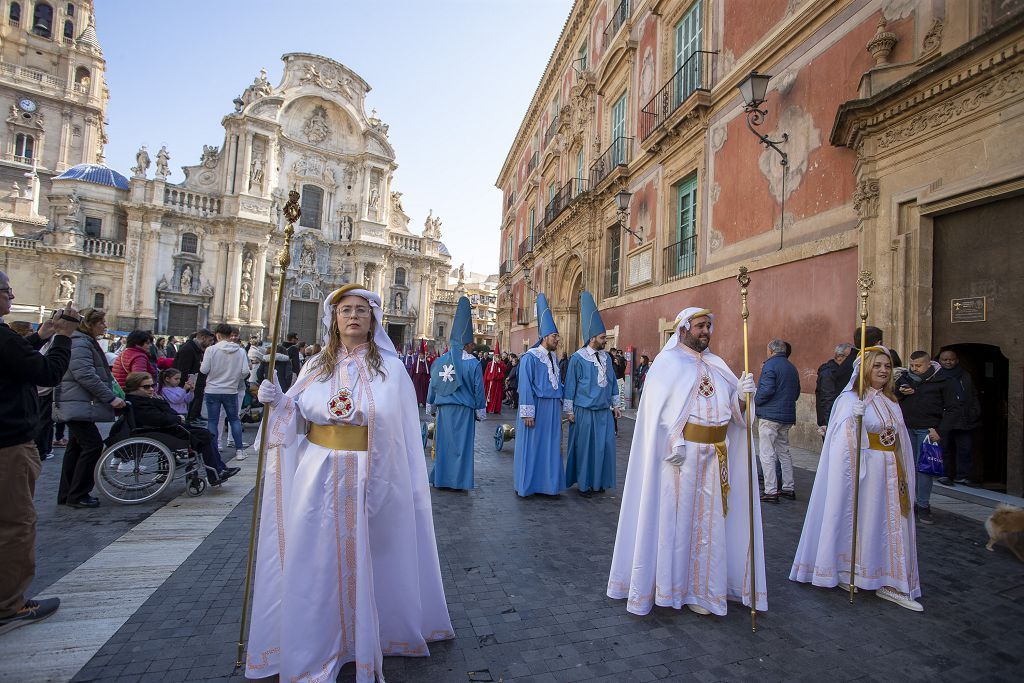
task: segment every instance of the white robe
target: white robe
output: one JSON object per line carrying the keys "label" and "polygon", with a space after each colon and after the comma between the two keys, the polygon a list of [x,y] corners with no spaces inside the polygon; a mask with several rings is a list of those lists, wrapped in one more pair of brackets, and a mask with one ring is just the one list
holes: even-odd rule
{"label": "white robe", "polygon": [[[382,655],[428,656],[427,642],[454,637],[440,576],[414,388],[402,363],[385,354],[386,380],[369,377],[364,361],[365,345],[340,361],[333,376],[326,382],[316,381],[309,373],[312,363],[305,364],[297,382],[271,414],[246,673],[250,679],[280,674],[280,681],[334,681],[342,665],[355,660],[357,682],[383,681]],[[306,423],[369,425],[369,451],[339,452],[310,443],[305,436]],[[352,389],[355,410],[343,419],[328,412],[328,403],[343,385]]]}
{"label": "white robe", "polygon": [[[752,460],[748,462],[744,417],[740,410],[736,388],[737,380],[722,359],[707,351],[699,354],[682,345],[669,347],[657,356],[645,381],[633,437],[607,593],[612,599],[626,598],[628,612],[647,615],[654,604],[679,608],[686,604],[697,604],[716,614],[725,616],[727,598],[750,606],[749,477],[757,477]],[[709,444],[689,443],[682,440],[682,429],[688,421],[706,425],[727,425],[728,515],[723,515],[721,483],[715,446]],[[754,540],[757,610],[767,610],[767,598],[759,501],[754,500]],[[709,372],[716,389],[709,399],[697,391],[703,369]],[[679,468],[665,461],[675,448],[685,451],[685,461]]]}
{"label": "white robe", "polygon": [[[856,587],[872,590],[889,586],[914,598],[921,594],[918,572],[915,527],[913,519],[914,484],[916,471],[911,442],[898,404],[870,388],[863,423],[860,471]],[[839,581],[849,582],[853,516],[852,475],[856,450],[856,419],[851,409],[857,399],[855,391],[848,390],[839,395],[832,411],[799,543],[790,575],[791,580],[823,587],[835,587]],[[868,432],[879,433],[886,422],[896,427],[899,447],[896,452],[871,450],[868,445]],[[902,459],[907,480],[910,509],[906,518],[901,515],[896,464],[897,457]]]}

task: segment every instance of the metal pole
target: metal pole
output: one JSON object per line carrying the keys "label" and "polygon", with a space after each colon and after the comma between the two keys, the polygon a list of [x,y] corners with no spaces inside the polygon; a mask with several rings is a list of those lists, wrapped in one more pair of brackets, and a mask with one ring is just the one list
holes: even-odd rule
{"label": "metal pole", "polygon": [[[853,473],[853,520],[849,591],[849,601],[851,605],[854,601],[858,526],[859,494],[859,478],[861,457],[863,416],[857,416],[856,449],[854,456],[855,461]],[[859,373],[859,385],[858,392],[860,401],[864,396],[864,359],[866,343],[866,328],[868,293],[873,284],[873,279],[869,271],[861,271],[858,281],[860,300],[860,314],[861,324],[860,328]]]}
{"label": "metal pole", "polygon": [[[754,502],[755,488],[753,482],[754,475],[752,439],[752,427],[750,418],[752,398],[752,394],[746,393],[746,411],[745,415],[747,455],[747,469],[749,504],[748,508],[749,552],[750,563],[751,621],[752,632],[756,632],[756,566],[754,536]],[[744,372],[749,374],[748,318],[749,312],[747,300],[748,294],[748,289],[751,279],[748,274],[748,270],[745,266],[740,268],[737,278],[740,285],[740,290],[742,306],[741,311],[743,326]]]}
{"label": "metal pole", "polygon": [[[235,666],[236,671],[242,667],[247,639],[247,631],[249,616],[249,603],[253,577],[257,538],[257,526],[261,504],[262,486],[266,452],[267,434],[271,409],[270,405],[265,405],[262,413],[260,433],[262,437],[258,451],[257,469],[250,529],[246,572],[243,598],[242,613]],[[292,189],[283,211],[287,221],[284,233],[284,243],[279,259],[280,271],[272,330],[271,345],[267,371],[267,378],[274,383],[275,375],[277,342],[280,335],[284,292],[287,269],[290,264],[290,245],[294,230],[294,224],[301,215],[299,204],[300,194]]]}

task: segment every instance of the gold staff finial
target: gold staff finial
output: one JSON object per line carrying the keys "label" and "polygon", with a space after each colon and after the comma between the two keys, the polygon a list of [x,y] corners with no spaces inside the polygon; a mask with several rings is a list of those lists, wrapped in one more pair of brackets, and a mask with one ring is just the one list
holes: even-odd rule
{"label": "gold staff finial", "polygon": [[[857,416],[856,423],[856,448],[853,479],[853,526],[852,533],[849,590],[849,603],[854,603],[856,570],[859,500],[859,478],[862,443],[862,432],[863,416]],[[857,282],[859,290],[860,304],[859,375],[858,399],[863,400],[864,394],[864,357],[866,344],[866,322],[868,315],[868,296],[874,282],[871,272],[866,270],[860,272]]]}
{"label": "gold staff finial", "polygon": [[[751,472],[754,471],[752,439],[752,427],[750,419],[750,408],[752,396],[747,393],[745,397],[746,405],[745,417],[746,427],[747,461],[748,495],[748,512],[749,548],[748,555],[750,559],[749,576],[750,574],[751,622],[752,632],[756,632],[756,618],[757,614],[756,601],[756,568],[754,528],[754,522],[755,488]],[[740,285],[741,303],[742,301],[741,314],[743,326],[744,375],[749,374],[748,320],[749,316],[748,301],[748,288],[751,281],[747,267],[741,265],[737,279]]]}

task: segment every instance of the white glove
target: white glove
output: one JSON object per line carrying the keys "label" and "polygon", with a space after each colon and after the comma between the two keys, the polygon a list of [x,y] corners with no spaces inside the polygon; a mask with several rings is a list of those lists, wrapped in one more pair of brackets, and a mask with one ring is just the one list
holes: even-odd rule
{"label": "white glove", "polygon": [[685,460],[685,443],[680,443],[673,447],[670,455],[663,460],[668,463],[678,468],[684,464]]}
{"label": "white glove", "polygon": [[756,386],[752,374],[745,371],[740,377],[737,384],[738,393],[742,395],[750,394],[752,397],[756,392]]}
{"label": "white glove", "polygon": [[435,414],[435,407],[431,404],[426,402],[425,407],[425,411],[426,415],[430,416],[434,416]]}
{"label": "white glove", "polygon": [[858,400],[853,403],[852,408],[852,412],[854,416],[861,417],[865,415],[866,409],[866,403],[860,400]]}
{"label": "white glove", "polygon": [[284,395],[280,387],[264,378],[259,387],[257,393],[257,398],[262,404],[269,405],[273,407],[280,403]]}

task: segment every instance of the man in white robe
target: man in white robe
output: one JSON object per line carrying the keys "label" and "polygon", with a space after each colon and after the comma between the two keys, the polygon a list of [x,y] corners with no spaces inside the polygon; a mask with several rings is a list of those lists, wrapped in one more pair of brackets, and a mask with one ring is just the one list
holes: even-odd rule
{"label": "man in white robe", "polygon": [[[613,599],[627,599],[627,611],[642,616],[655,605],[681,608],[684,604],[698,614],[726,615],[726,600],[738,600],[748,607],[751,602],[749,528],[749,480],[757,474],[748,458],[741,394],[753,394],[756,386],[748,372],[738,380],[722,359],[707,350],[711,340],[712,314],[708,309],[687,308],[676,317],[676,330],[647,373],[634,431],[607,593]],[[754,545],[756,576],[756,609],[767,610],[760,508],[757,500],[754,505]]]}

